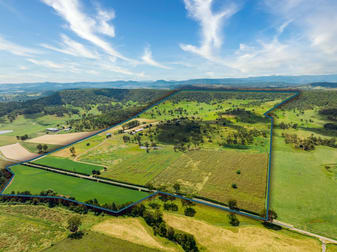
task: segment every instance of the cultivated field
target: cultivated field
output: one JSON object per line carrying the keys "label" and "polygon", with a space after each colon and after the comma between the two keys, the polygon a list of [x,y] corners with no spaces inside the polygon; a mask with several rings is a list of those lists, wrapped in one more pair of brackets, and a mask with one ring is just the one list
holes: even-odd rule
{"label": "cultivated field", "polygon": [[233,199],[237,201],[239,207],[261,214],[265,208],[266,180],[268,164],[270,121],[262,114],[289,96],[289,94],[282,94],[219,92],[191,92],[187,91],[178,94],[140,115],[137,119],[85,140],[74,145],[75,155],[71,154],[70,147],[54,153],[51,156],[66,158],[70,160],[106,166],[106,171],[101,171],[101,176],[121,181],[144,185],[152,184],[156,187],[165,188],[172,191],[172,185],[179,183],[181,192],[200,196],[225,203]]}
{"label": "cultivated field", "polygon": [[58,134],[48,134],[27,140],[27,142],[34,143],[48,144],[61,145],[66,145],[71,143],[75,141],[86,137],[91,135],[95,133],[96,132],[80,132],[78,133]]}
{"label": "cultivated field", "polygon": [[103,204],[106,203],[114,203],[118,205],[139,200],[149,195],[146,193],[110,185],[91,181],[59,174],[25,166],[18,165],[10,168],[16,174],[12,182],[6,189],[4,193],[10,193],[13,191],[18,192],[29,191],[34,195],[38,195],[41,191],[45,191],[51,189],[59,195],[70,196],[74,197],[78,200],[83,202],[89,200],[97,199],[99,203]]}
{"label": "cultivated field", "polygon": [[30,152],[18,143],[14,144],[13,144],[0,147],[0,151],[5,158],[11,160],[19,161],[23,161],[31,159],[37,156],[37,154],[33,153]]}

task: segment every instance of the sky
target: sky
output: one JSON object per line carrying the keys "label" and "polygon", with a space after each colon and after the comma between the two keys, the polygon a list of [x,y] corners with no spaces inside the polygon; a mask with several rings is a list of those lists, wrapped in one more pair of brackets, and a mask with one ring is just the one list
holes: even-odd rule
{"label": "sky", "polygon": [[337,0],[331,0],[100,0],[0,0],[0,83],[100,81],[131,80],[178,80],[200,78],[217,78],[277,75],[300,75],[337,74]]}

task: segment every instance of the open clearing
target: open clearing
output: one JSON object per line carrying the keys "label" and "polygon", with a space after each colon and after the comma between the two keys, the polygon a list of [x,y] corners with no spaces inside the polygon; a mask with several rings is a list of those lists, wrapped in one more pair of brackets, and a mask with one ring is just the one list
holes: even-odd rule
{"label": "open clearing", "polygon": [[6,189],[4,193],[9,195],[12,191],[19,192],[28,190],[34,195],[39,195],[41,191],[51,189],[59,195],[70,196],[74,197],[79,201],[83,202],[89,200],[97,199],[99,203],[103,204],[106,203],[115,203],[119,205],[130,202],[137,201],[149,195],[147,193],[128,189],[116,186],[95,182],[79,178],[72,177],[25,166],[19,165],[10,168],[16,174],[12,182]]}
{"label": "open clearing", "polygon": [[5,158],[12,160],[19,161],[23,161],[31,159],[38,156],[37,154],[33,153],[30,152],[23,147],[18,143],[14,144],[3,146],[0,147],[0,151]]}
{"label": "open clearing", "polygon": [[153,237],[152,230],[148,228],[145,228],[146,224],[145,224],[143,219],[135,218],[126,218],[121,217],[117,218],[110,219],[93,226],[92,230],[98,232],[111,236],[148,247],[160,249],[166,251],[175,251],[174,249],[164,246],[157,239]]}
{"label": "open clearing", "polygon": [[27,142],[36,143],[47,144],[62,145],[66,145],[71,143],[75,141],[89,136],[95,133],[96,132],[80,132],[78,133],[58,134],[48,134],[34,138],[27,140]]}
{"label": "open clearing", "polygon": [[317,252],[322,250],[319,241],[289,232],[284,230],[280,231],[274,231],[263,228],[253,227],[244,227],[227,229],[211,225],[203,221],[196,220],[186,217],[165,213],[164,218],[168,225],[188,233],[193,234],[198,242],[209,251],[264,251],[268,252],[277,251],[308,251]]}

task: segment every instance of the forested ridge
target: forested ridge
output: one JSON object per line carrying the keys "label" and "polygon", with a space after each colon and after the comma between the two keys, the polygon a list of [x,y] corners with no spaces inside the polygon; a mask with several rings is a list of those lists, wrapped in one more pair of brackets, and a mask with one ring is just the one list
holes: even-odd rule
{"label": "forested ridge", "polygon": [[116,102],[124,104],[129,101],[143,105],[147,105],[151,101],[158,99],[169,91],[162,90],[140,89],[80,89],[82,90],[75,89],[73,90],[64,90],[56,92],[49,96],[21,102],[8,102],[0,103],[0,117],[7,117],[11,122],[19,115],[23,115],[39,113],[46,114],[54,114],[58,116],[63,116],[63,114],[79,114],[79,108],[87,109],[94,105],[105,105],[105,107],[100,107],[104,113],[107,109],[111,110],[116,109],[111,103]]}

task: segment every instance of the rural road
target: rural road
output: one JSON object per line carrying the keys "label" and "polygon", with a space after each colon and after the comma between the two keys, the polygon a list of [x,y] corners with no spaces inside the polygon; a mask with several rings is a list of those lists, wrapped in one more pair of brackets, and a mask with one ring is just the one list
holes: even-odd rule
{"label": "rural road", "polygon": [[319,235],[303,230],[296,228],[293,225],[282,222],[277,220],[273,220],[273,223],[288,229],[305,235],[315,238],[319,239],[322,243],[322,252],[325,252],[326,250],[326,244],[329,243],[337,244],[337,240],[336,240]]}

